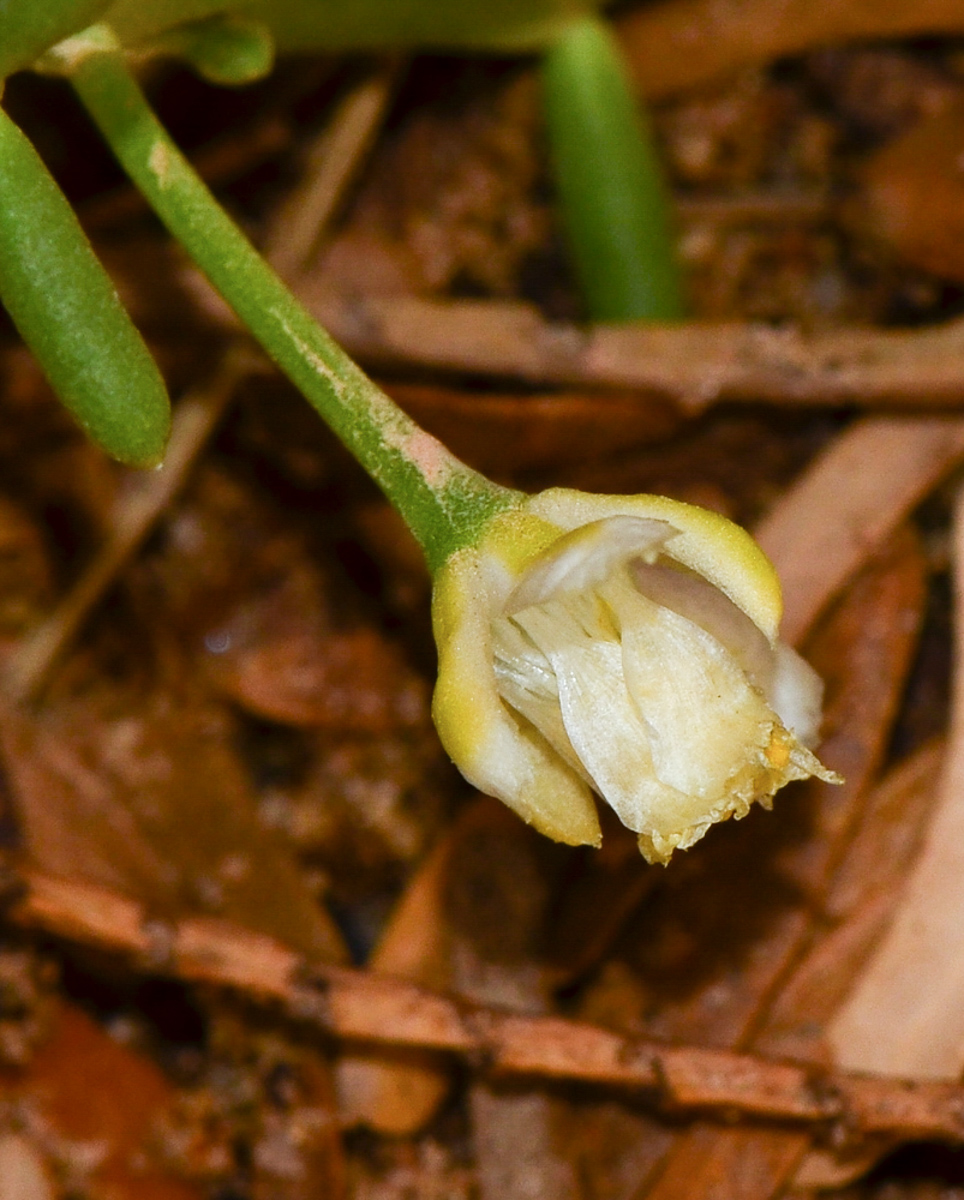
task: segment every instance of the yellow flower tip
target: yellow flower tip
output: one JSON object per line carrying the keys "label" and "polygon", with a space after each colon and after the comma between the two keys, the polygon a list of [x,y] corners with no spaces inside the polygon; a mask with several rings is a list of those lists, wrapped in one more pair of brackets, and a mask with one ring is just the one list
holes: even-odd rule
{"label": "yellow flower tip", "polygon": [[774,737],[766,751],[766,756],[770,767],[779,770],[783,770],[788,766],[791,756],[791,750],[785,738]]}
{"label": "yellow flower tip", "polygon": [[518,720],[500,699],[494,671],[489,609],[493,597],[510,584],[512,578],[497,555],[466,549],[456,553],[437,575],[433,597],[433,625],[439,652],[439,676],[433,699],[433,716],[442,744],[467,780],[483,792],[503,800],[527,822],[552,839],[574,845],[602,843],[598,817],[588,785],[572,772],[534,730]]}
{"label": "yellow flower tip", "polygon": [[433,617],[439,652],[439,680],[432,708],[441,739],[456,765],[476,787],[503,800],[544,834],[569,844],[600,844],[594,792],[639,836],[640,849],[647,861],[667,863],[675,850],[691,847],[715,822],[744,816],[755,801],[768,807],[773,794],[793,778],[835,778],[809,750],[819,725],[821,684],[814,672],[776,637],[781,595],[773,567],[745,532],[720,516],[658,497],[596,497],[557,489],[532,498],[492,521],[478,546],[456,553],[436,576]]}

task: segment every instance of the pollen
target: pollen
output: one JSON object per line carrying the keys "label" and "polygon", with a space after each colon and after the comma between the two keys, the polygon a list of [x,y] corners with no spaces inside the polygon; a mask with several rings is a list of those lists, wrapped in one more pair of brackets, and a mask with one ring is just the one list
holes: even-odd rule
{"label": "pollen", "polygon": [[783,770],[789,765],[791,756],[790,747],[785,738],[773,737],[766,751],[766,757],[771,767],[778,770]]}

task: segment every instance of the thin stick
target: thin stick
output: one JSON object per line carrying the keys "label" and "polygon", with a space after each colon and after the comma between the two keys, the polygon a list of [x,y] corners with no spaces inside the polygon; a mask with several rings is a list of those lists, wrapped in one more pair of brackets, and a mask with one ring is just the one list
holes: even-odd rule
{"label": "thin stick", "polygon": [[8,917],[13,923],[119,957],[134,969],[237,991],[256,1003],[279,1007],[288,1017],[343,1041],[428,1049],[452,1053],[499,1075],[580,1081],[610,1088],[651,1093],[656,1103],[674,1110],[706,1110],[820,1126],[832,1125],[842,1139],[882,1135],[903,1139],[935,1139],[964,1143],[964,1089],[956,1085],[908,1085],[896,1080],[863,1078],[841,1072],[819,1074],[811,1068],[758,1057],[691,1046],[672,1046],[616,1034],[598,1027],[561,1018],[525,1016],[469,1003],[401,981],[358,970],[308,963],[290,947],[239,926],[212,918],[190,918],[174,923],[152,922],[142,904],[107,889],[27,871],[8,878]]}
{"label": "thin stick", "polygon": [[91,612],[184,485],[192,467],[220,419],[239,381],[252,370],[252,351],[239,345],[229,349],[211,382],[188,393],[177,405],[164,464],[159,470],[139,476],[130,494],[123,501],[106,540],[81,576],[46,621],[25,638],[8,662],[3,685],[8,700],[23,703],[36,699],[52,670]]}
{"label": "thin stick", "polygon": [[388,110],[401,71],[402,59],[393,58],[384,63],[342,100],[327,127],[310,148],[303,180],[287,197],[273,218],[264,251],[267,260],[283,279],[295,277],[307,267],[337,210],[371,150]]}
{"label": "thin stick", "polygon": [[417,364],[439,369],[513,377],[530,383],[629,388],[642,392],[641,403],[656,395],[694,415],[721,401],[746,401],[807,406],[910,407],[964,406],[964,319],[919,330],[880,330],[849,326],[816,333],[745,323],[690,322],[672,325],[646,324],[576,326],[544,320],[535,307],[521,302],[435,301],[414,297],[350,298],[327,287],[323,281],[305,280],[299,286],[299,298],[347,349],[362,361],[386,365]]}

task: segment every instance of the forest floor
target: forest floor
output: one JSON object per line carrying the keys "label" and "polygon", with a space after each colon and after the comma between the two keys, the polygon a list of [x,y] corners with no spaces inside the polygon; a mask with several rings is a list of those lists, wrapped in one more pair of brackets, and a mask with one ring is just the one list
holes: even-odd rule
{"label": "forest floor", "polygon": [[[601,851],[552,845],[460,779],[439,745],[428,713],[434,672],[427,573],[408,531],[301,398],[262,360],[120,175],[63,86],[18,75],[4,97],[65,188],[161,365],[177,405],[175,450],[163,471],[145,477],[115,466],[72,425],[8,323],[0,331],[0,988],[0,1200],[803,1200],[964,1198],[964,902],[959,895],[964,716],[952,664],[964,612],[958,568],[964,552],[964,20],[949,4],[811,2],[800,20],[778,0],[665,0],[621,8],[616,18],[668,172],[692,320],[677,327],[587,327],[568,267],[547,171],[535,68],[530,60],[441,57],[291,60],[257,87],[217,91],[175,66],[152,66],[145,82],[164,120],[230,211],[314,312],[400,405],[474,466],[515,487],[661,493],[719,510],[755,531],[785,580],[785,633],[827,681],[823,758],[847,783],[800,783],[661,868],[644,864],[631,834],[606,817]],[[935,1019],[914,1025],[907,996],[933,995]],[[936,959],[920,929],[937,913],[947,917]],[[720,27],[681,51],[708,13]]]}

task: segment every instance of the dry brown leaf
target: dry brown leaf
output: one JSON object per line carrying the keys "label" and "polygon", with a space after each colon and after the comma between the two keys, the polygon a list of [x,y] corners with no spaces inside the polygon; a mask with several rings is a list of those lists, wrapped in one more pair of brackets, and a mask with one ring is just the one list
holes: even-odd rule
{"label": "dry brown leaf", "polygon": [[842,42],[947,33],[956,34],[964,30],[964,17],[954,0],[922,0],[914,5],[898,0],[779,0],[664,0],[629,13],[619,21],[620,35],[641,92],[648,96],[658,96],[715,81],[749,65],[757,65],[819,47]]}
{"label": "dry brown leaf", "polygon": [[943,755],[943,744],[933,742],[889,774],[871,794],[859,829],[835,876],[822,912],[825,924],[775,1002],[756,1045],[766,1053],[800,1060],[814,1058],[826,1062],[831,1058],[823,1041],[825,1025],[849,992],[853,980],[891,916],[899,896],[895,882],[903,878],[918,847],[924,821],[934,801],[935,786]]}
{"label": "dry brown leaf", "polygon": [[[830,926],[819,931],[807,953],[776,1000],[757,1044],[766,1052],[802,1060],[816,1058],[827,1063],[831,1058],[825,1039],[825,1028],[843,1001],[898,904],[900,892],[893,882],[903,878],[919,845],[926,816],[933,807],[937,779],[944,752],[943,743],[931,743],[890,773],[871,795],[860,827],[837,872],[823,909]],[[865,1172],[891,1144],[883,1142],[837,1156],[830,1147],[809,1148],[795,1176],[795,1186],[837,1186]]]}
{"label": "dry brown leaf", "polygon": [[317,614],[310,602],[304,605],[298,577],[292,573],[268,594],[240,598],[237,607],[225,614],[206,639],[208,675],[216,688],[240,707],[261,718],[283,724],[331,729],[345,733],[385,734],[427,722],[428,700],[426,684],[411,672],[397,648],[375,628],[367,626],[348,631],[327,630],[311,619]]}
{"label": "dry brown leaf", "polygon": [[961,102],[926,119],[876,153],[860,170],[861,189],[848,216],[858,234],[885,241],[899,257],[943,279],[964,280],[964,220],[962,213],[964,186],[961,176],[961,160],[964,153],[964,106]]}
{"label": "dry brown leaf", "polygon": [[87,1183],[94,1194],[109,1195],[117,1200],[199,1200],[201,1192],[160,1165],[157,1142],[161,1122],[175,1101],[175,1090],[151,1061],[111,1037],[78,1008],[65,1002],[59,1007],[51,1036],[22,1071],[0,1075],[0,1096],[33,1114],[34,1131],[45,1143],[75,1187]]}
{"label": "dry brown leaf", "polygon": [[679,1140],[675,1152],[669,1156],[663,1171],[643,1194],[647,1200],[755,1200],[776,1195],[792,1173],[810,1142],[806,1134],[742,1129],[722,1129],[717,1126],[696,1126]]}
{"label": "dry brown leaf", "polygon": [[306,888],[289,851],[259,823],[253,790],[231,742],[233,728],[225,713],[209,702],[156,690],[142,697],[102,683],[98,691],[71,703],[51,704],[32,722],[8,712],[0,725],[5,764],[13,787],[26,853],[35,866],[65,878],[101,883],[142,899],[162,912],[218,911],[337,962],[346,956],[339,933]]}
{"label": "dry brown leaf", "polygon": [[[939,799],[926,831],[921,851],[908,880],[892,925],[859,978],[849,998],[827,1031],[836,1061],[853,1068],[881,1074],[900,1074],[919,1079],[957,1079],[964,1064],[964,1026],[960,1001],[964,953],[961,934],[964,929],[964,865],[960,859],[964,842],[964,780],[964,673],[956,669],[950,731]],[[954,553],[955,571],[956,662],[960,662],[964,624],[964,589],[960,572],[964,557],[964,493],[959,493],[955,515]]]}
{"label": "dry brown leaf", "polygon": [[824,451],[754,530],[757,540],[776,566],[784,589],[785,607],[780,634],[792,644],[799,642],[828,602],[906,516],[939,482],[964,453],[964,422],[910,417],[868,419],[852,426]]}

